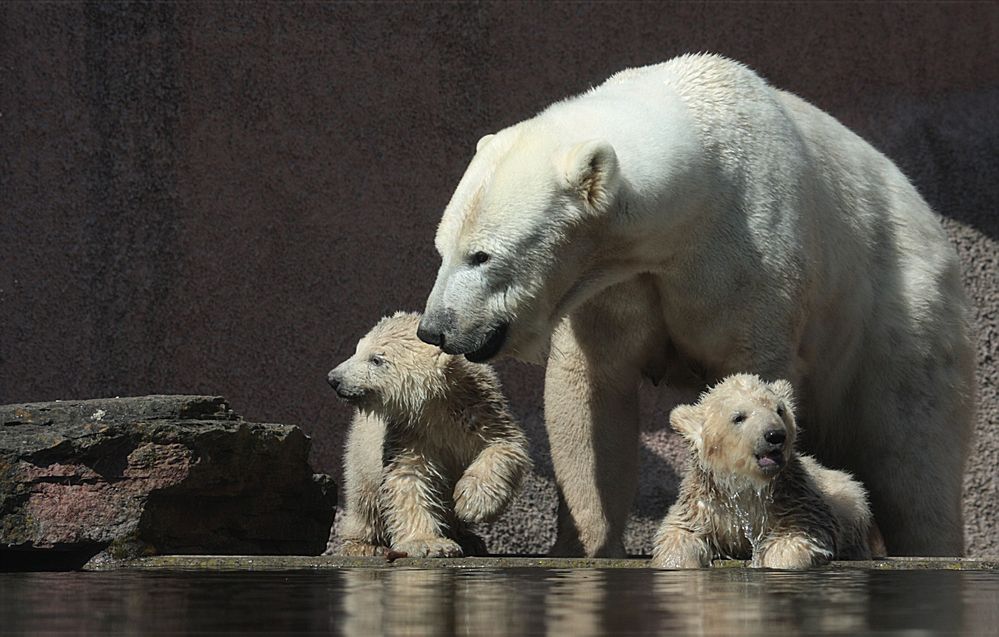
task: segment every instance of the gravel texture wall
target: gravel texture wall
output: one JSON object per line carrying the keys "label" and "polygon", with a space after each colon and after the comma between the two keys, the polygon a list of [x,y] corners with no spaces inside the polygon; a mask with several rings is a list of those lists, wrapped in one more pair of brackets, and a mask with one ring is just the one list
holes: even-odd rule
{"label": "gravel texture wall", "polygon": [[[523,4],[205,3],[159,4],[8,3],[0,7],[0,206],[0,403],[161,393],[224,394],[250,419],[299,423],[314,437],[314,468],[336,474],[348,413],[325,384],[325,373],[381,315],[397,309],[421,309],[438,264],[432,241],[436,223],[480,136],[533,114],[555,99],[587,89],[621,68],[660,61],[684,52],[711,51],[729,55],[836,116],[896,161],[940,214],[964,261],[966,283],[977,305],[980,411],[967,480],[967,543],[970,556],[999,555],[997,344],[999,337],[999,5],[988,3],[827,3],[597,3]],[[506,387],[535,444],[536,474],[510,513],[490,533],[492,550],[544,551],[553,536],[555,500],[540,414],[542,370],[511,362],[500,365]],[[642,484],[628,546],[647,551],[650,530],[675,495],[679,446],[663,425],[673,397],[648,391]]]}

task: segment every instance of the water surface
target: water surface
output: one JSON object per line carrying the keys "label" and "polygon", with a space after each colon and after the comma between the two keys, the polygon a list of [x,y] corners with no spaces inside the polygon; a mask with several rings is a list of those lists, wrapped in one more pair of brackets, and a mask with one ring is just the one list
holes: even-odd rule
{"label": "water surface", "polygon": [[238,572],[172,571],[124,571],[97,573],[0,573],[0,635],[68,634],[139,635],[201,634],[344,635],[544,635],[733,634],[738,635],[999,634],[999,573],[990,571],[913,570],[909,571],[826,570],[783,572],[727,568],[695,571],[659,571],[648,569],[413,569],[401,568]]}

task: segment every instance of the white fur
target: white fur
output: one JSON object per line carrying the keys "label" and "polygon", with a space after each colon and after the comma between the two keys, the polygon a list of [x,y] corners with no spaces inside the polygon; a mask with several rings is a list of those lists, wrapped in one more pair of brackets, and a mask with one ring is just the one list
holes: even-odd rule
{"label": "white fur", "polygon": [[[503,325],[508,328],[500,353],[540,362],[549,351],[545,408],[554,466],[563,502],[557,551],[620,555],[621,537],[636,482],[637,387],[641,374],[677,383],[693,380],[703,384],[741,370],[793,381],[808,434],[803,446],[830,466],[848,468],[870,487],[874,509],[892,554],[961,554],[963,547],[960,495],[973,407],[973,360],[968,327],[968,303],[961,287],[958,260],[932,211],[892,162],[825,113],[791,94],[775,89],[743,65],[714,55],[694,55],[620,73],[583,95],[565,100],[481,143],[441,219],[435,242],[443,260],[420,327],[439,335],[447,353],[481,353]],[[490,256],[483,264],[469,258],[479,251]]]}

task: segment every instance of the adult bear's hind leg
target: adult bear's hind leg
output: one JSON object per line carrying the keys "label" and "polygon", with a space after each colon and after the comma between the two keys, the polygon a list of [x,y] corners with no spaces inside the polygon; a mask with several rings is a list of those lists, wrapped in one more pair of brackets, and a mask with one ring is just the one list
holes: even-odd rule
{"label": "adult bear's hind leg", "polygon": [[[902,387],[901,391],[868,393],[865,426],[857,433],[858,445],[864,452],[858,466],[849,467],[865,483],[870,495],[875,520],[882,532],[889,556],[960,556],[964,554],[962,503],[962,482],[967,454],[972,410],[971,401],[957,392],[930,392]],[[885,423],[895,423],[894,428],[876,429]]]}

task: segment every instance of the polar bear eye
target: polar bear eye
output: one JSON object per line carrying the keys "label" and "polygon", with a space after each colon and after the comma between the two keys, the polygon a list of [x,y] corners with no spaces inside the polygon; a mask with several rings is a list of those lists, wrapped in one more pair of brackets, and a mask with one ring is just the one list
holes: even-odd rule
{"label": "polar bear eye", "polygon": [[376,355],[372,355],[369,359],[369,363],[375,366],[380,366],[384,364],[385,360],[380,356]]}
{"label": "polar bear eye", "polygon": [[471,261],[473,265],[479,265],[483,264],[489,260],[490,255],[481,251],[479,251],[474,253],[471,257]]}
{"label": "polar bear eye", "polygon": [[785,413],[785,408],[783,404],[784,403],[779,403],[776,408],[776,412],[779,417],[783,418]]}
{"label": "polar bear eye", "polygon": [[744,412],[737,412],[733,414],[732,421],[735,424],[740,424],[745,421],[747,417]]}

